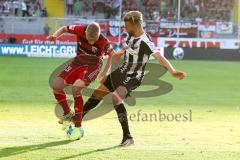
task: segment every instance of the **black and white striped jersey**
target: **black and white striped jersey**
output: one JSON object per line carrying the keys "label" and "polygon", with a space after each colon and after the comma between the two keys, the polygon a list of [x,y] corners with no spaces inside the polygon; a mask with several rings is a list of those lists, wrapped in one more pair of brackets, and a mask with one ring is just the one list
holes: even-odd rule
{"label": "black and white striped jersey", "polygon": [[150,55],[160,51],[155,47],[155,46],[150,37],[145,33],[138,37],[128,36],[123,44],[123,48],[127,51],[126,52],[124,55],[124,61],[122,65],[119,68],[122,73],[126,73],[127,75],[131,75],[131,77],[135,77],[141,81],[144,75],[144,71],[146,64],[149,59]]}

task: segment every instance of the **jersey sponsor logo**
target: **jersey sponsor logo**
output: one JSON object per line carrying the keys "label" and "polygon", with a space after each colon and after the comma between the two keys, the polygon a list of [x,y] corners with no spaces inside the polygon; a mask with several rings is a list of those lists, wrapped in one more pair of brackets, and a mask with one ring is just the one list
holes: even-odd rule
{"label": "jersey sponsor logo", "polygon": [[89,54],[79,47],[79,51],[87,56],[90,56],[100,58],[98,56],[93,54]]}

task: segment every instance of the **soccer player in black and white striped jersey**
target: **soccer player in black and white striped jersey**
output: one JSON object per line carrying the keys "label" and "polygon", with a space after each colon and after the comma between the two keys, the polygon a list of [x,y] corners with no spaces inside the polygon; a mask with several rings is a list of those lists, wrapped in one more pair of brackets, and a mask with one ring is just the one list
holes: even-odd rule
{"label": "soccer player in black and white striped jersey", "polygon": [[115,61],[120,58],[121,55],[124,55],[124,63],[106,77],[102,79],[102,82],[85,104],[83,116],[87,113],[92,109],[97,106],[104,96],[112,92],[112,102],[117,113],[119,121],[121,125],[123,132],[123,138],[121,144],[122,146],[126,146],[130,145],[134,143],[133,138],[130,133],[128,123],[127,112],[123,103],[123,99],[127,97],[130,93],[133,90],[140,86],[144,76],[144,70],[148,60],[150,56],[153,56],[161,65],[165,67],[172,76],[181,80],[185,77],[185,73],[181,71],[176,71],[167,59],[163,56],[162,56],[144,30],[142,24],[143,24],[142,13],[138,11],[129,11],[124,17],[125,28],[128,33],[128,36],[125,43],[123,45],[123,49],[114,57]]}

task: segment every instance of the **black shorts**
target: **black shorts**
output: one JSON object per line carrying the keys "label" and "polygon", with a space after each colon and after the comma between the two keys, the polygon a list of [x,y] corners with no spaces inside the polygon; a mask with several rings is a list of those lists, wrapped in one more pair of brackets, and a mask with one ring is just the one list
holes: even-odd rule
{"label": "black shorts", "polygon": [[141,85],[141,80],[137,79],[135,75],[131,74],[122,73],[119,68],[117,69],[108,75],[104,83],[103,84],[107,87],[109,91],[113,92],[120,86],[125,86],[128,92],[127,96],[130,96],[131,91],[135,89]]}

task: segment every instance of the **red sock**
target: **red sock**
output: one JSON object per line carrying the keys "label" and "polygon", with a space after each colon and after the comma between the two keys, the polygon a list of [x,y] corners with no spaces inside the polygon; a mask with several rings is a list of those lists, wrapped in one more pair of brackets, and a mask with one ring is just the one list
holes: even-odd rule
{"label": "red sock", "polygon": [[81,127],[82,118],[83,108],[83,100],[82,95],[78,95],[80,96],[74,97],[74,103],[75,117],[74,121],[75,125],[75,127]]}
{"label": "red sock", "polygon": [[66,95],[64,91],[60,91],[62,92],[54,92],[55,99],[56,99],[58,103],[62,106],[64,113],[64,115],[68,114],[70,112],[70,108],[68,104],[66,99]]}

